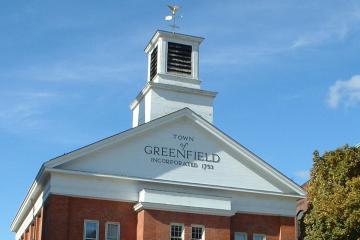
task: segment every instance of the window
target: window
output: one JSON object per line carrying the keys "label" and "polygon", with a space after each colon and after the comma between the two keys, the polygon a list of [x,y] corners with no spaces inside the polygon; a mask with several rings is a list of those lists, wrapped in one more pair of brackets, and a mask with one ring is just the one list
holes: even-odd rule
{"label": "window", "polygon": [[120,238],[120,225],[119,223],[115,223],[109,222],[110,223],[106,223],[106,230],[105,228],[106,233],[105,240],[119,240]]}
{"label": "window", "polygon": [[191,228],[191,240],[204,240],[204,226],[194,225],[192,225]]}
{"label": "window", "polygon": [[266,236],[263,234],[253,234],[253,240],[266,240]]}
{"label": "window", "polygon": [[183,240],[183,232],[184,226],[181,224],[171,224],[170,231],[171,231],[170,236],[170,240]]}
{"label": "window", "polygon": [[98,240],[99,224],[99,222],[94,220],[85,220],[84,223],[84,240]]}
{"label": "window", "polygon": [[241,232],[235,232],[235,236],[234,240],[247,240],[247,233]]}
{"label": "window", "polygon": [[155,76],[157,73],[157,49],[159,48],[155,47],[151,54],[150,65],[150,80],[152,80]]}
{"label": "window", "polygon": [[168,42],[167,64],[167,72],[178,73],[191,75],[192,67],[191,59],[192,51],[192,46],[190,45],[179,44],[179,43]]}

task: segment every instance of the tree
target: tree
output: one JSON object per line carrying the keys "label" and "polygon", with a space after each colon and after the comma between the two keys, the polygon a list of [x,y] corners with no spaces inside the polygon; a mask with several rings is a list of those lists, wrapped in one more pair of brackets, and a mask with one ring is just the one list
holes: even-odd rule
{"label": "tree", "polygon": [[305,240],[317,240],[321,239],[342,240],[360,240],[360,148],[354,147],[349,147],[347,145],[334,151],[327,152],[320,156],[319,152],[315,151],[313,159],[314,161],[310,179],[307,190],[308,194],[307,196],[309,203],[309,209],[305,217],[306,233]]}

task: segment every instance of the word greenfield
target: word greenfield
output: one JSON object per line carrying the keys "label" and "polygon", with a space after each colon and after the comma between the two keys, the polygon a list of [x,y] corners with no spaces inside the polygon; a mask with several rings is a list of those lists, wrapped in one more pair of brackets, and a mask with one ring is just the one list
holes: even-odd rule
{"label": "word greenfield", "polygon": [[151,146],[145,146],[144,148],[144,152],[148,155],[177,158],[177,159],[192,160],[204,161],[214,163],[219,163],[221,160],[220,156],[214,153],[208,153],[204,152],[196,151],[181,149],[165,147]]}

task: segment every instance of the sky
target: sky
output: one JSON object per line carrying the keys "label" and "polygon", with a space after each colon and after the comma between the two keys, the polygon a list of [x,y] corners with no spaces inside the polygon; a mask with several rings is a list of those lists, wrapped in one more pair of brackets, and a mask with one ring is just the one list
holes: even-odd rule
{"label": "sky", "polygon": [[[217,1],[213,0],[180,0],[175,2],[182,6],[179,32],[206,38],[200,48],[200,77],[203,89],[220,92],[215,101],[214,119],[215,125],[296,182],[301,185],[308,179],[314,149],[322,153],[347,144],[354,145],[360,141],[360,1],[340,1],[232,0]],[[166,4],[174,1],[154,0],[139,1],[117,0],[98,1],[90,0],[31,0],[2,0],[0,4],[0,157],[1,164],[0,187],[0,240],[14,239],[14,235],[10,231],[10,224],[43,162],[67,152],[132,127],[129,105],[146,82],[147,59],[143,49],[157,29],[169,30],[168,23],[163,20],[168,11]]]}

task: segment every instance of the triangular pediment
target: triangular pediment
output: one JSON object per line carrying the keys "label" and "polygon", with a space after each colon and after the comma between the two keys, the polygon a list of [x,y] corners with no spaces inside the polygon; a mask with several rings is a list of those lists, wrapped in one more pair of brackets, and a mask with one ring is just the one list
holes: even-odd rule
{"label": "triangular pediment", "polygon": [[237,189],[285,194],[303,195],[302,189],[263,161],[190,110],[184,109],[129,130],[73,152],[67,156],[47,162],[46,167],[75,171],[88,172],[116,176],[121,176],[142,179],[162,180],[166,181],[214,186]]}

